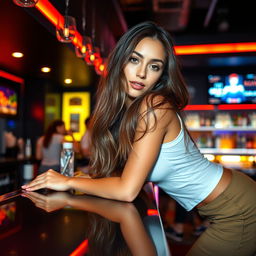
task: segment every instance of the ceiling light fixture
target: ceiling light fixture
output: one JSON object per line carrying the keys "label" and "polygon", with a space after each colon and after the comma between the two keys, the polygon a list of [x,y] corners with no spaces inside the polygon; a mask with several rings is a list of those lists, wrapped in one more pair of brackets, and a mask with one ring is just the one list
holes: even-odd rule
{"label": "ceiling light fixture", "polygon": [[49,73],[51,70],[51,68],[47,67],[43,67],[42,66],[41,71],[45,73]]}
{"label": "ceiling light fixture", "polygon": [[13,57],[17,58],[21,58],[25,55],[23,53],[19,52],[13,52],[12,55]]}
{"label": "ceiling light fixture", "polygon": [[84,58],[86,55],[87,48],[86,46],[87,40],[85,35],[86,19],[86,0],[83,0],[82,5],[82,32],[83,30],[82,44],[81,46],[77,45],[75,45],[75,50],[76,56],[80,58]]}
{"label": "ceiling light fixture", "polygon": [[61,42],[65,43],[69,43],[73,41],[75,37],[76,29],[76,21],[74,17],[68,15],[69,0],[67,0],[65,1],[66,5],[64,19],[64,24],[62,18],[59,18],[58,21],[56,28],[56,33],[57,39]]}
{"label": "ceiling light fixture", "polygon": [[84,58],[86,55],[87,50],[86,43],[86,36],[83,36],[82,41],[82,45],[81,47],[77,45],[75,47],[75,52],[77,57],[80,58]]}
{"label": "ceiling light fixture", "polygon": [[89,56],[93,55],[93,50],[92,39],[89,37],[85,37],[85,41],[86,51],[85,60],[88,65],[92,65],[90,58],[92,58]]}
{"label": "ceiling light fixture", "polygon": [[91,29],[92,27],[91,37],[86,37],[87,42],[86,44],[87,50],[85,58],[87,65],[94,65],[94,62],[96,58],[95,53],[95,47],[93,45],[95,41],[95,9],[94,2],[92,2],[92,9],[91,13],[92,17],[92,22]]}
{"label": "ceiling light fixture", "polygon": [[67,78],[67,79],[64,80],[64,83],[67,84],[71,84],[72,83],[72,79]]}
{"label": "ceiling light fixture", "polygon": [[37,4],[38,0],[13,0],[14,3],[19,6],[24,7],[33,7]]}
{"label": "ceiling light fixture", "polygon": [[76,22],[74,17],[65,15],[64,18],[64,24],[62,23],[62,19],[58,20],[58,23],[56,29],[56,35],[58,40],[63,43],[68,43],[72,42],[75,37],[76,29]]}
{"label": "ceiling light fixture", "polygon": [[103,75],[105,72],[105,62],[102,58],[98,64],[95,64],[95,70],[98,75]]}

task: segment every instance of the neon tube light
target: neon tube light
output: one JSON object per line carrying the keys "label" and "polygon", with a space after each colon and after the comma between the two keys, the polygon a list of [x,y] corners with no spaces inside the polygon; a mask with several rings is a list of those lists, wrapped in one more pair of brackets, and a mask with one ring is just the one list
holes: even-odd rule
{"label": "neon tube light", "polygon": [[21,78],[12,74],[8,73],[4,71],[0,70],[0,77],[3,77],[4,78],[12,81],[15,82],[22,84],[24,83],[24,79]]}
{"label": "neon tube light", "polygon": [[221,104],[219,105],[188,105],[183,109],[186,111],[192,111],[209,110],[216,110],[214,109],[223,110],[256,110],[256,104]]}
{"label": "neon tube light", "polygon": [[256,50],[256,43],[254,42],[246,42],[242,43],[235,43],[215,44],[211,44],[193,45],[175,46],[175,51],[177,55],[185,55],[204,54],[211,54],[230,53],[234,53],[251,52],[255,52]]}
{"label": "neon tube light", "polygon": [[63,16],[59,13],[57,9],[47,0],[41,0],[34,6],[54,25],[55,26],[57,26],[59,18],[60,19],[62,19],[62,24],[64,21]]}
{"label": "neon tube light", "polygon": [[216,107],[220,110],[256,110],[256,104],[226,104],[228,105],[222,104],[224,105],[219,105]]}
{"label": "neon tube light", "polygon": [[205,110],[214,110],[214,105],[188,105],[183,109],[189,111]]}

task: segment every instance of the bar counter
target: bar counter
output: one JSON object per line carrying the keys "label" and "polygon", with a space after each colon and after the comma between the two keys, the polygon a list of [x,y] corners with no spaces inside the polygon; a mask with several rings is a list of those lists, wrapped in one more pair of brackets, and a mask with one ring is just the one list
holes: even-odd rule
{"label": "bar counter", "polygon": [[16,191],[0,196],[0,255],[7,256],[12,255],[27,256],[34,255],[60,256],[70,255],[75,256],[83,255],[108,256],[121,255],[149,256],[153,255],[166,256],[170,255],[159,212],[156,205],[155,196],[153,192],[152,184],[148,182],[133,203],[122,202],[104,199],[96,197],[83,195],[73,191],[69,192],[56,192],[48,190],[41,190],[38,192],[28,192]]}

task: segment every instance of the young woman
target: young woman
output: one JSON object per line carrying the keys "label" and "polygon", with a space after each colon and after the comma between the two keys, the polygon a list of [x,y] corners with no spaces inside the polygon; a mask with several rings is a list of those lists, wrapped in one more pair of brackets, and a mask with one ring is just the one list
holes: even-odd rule
{"label": "young woman", "polygon": [[201,215],[210,217],[212,224],[197,241],[188,255],[233,255],[246,256],[253,255],[256,249],[256,183],[247,176],[239,172],[227,169],[208,161],[199,151],[191,139],[182,120],[180,112],[188,102],[188,93],[180,72],[175,55],[171,38],[167,32],[152,22],[146,22],[137,25],[129,30],[119,41],[109,58],[106,76],[102,80],[99,86],[97,104],[92,119],[91,128],[92,147],[91,166],[91,178],[65,177],[51,170],[39,176],[32,182],[22,187],[28,191],[32,191],[43,188],[48,188],[61,191],[71,189],[77,189],[89,194],[111,199],[127,201],[133,201],[146,181],[151,181],[155,183],[184,207],[188,210],[197,207]]}

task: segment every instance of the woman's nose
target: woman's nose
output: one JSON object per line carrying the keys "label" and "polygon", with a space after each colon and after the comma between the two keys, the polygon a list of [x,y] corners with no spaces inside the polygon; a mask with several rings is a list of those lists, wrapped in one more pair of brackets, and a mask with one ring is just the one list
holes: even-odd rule
{"label": "woman's nose", "polygon": [[137,71],[137,75],[139,78],[144,79],[146,78],[146,66],[145,68],[142,64],[142,66],[138,67]]}

